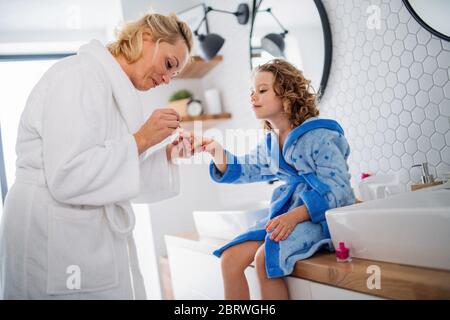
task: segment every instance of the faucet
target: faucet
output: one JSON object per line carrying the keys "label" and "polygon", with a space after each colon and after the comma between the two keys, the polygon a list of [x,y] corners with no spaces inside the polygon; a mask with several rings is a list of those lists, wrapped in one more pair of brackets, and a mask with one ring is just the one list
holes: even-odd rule
{"label": "faucet", "polygon": [[426,184],[434,182],[434,176],[429,173],[428,164],[427,162],[423,162],[425,163],[417,164],[413,165],[411,168],[417,167],[421,167],[422,174],[421,179],[423,184]]}

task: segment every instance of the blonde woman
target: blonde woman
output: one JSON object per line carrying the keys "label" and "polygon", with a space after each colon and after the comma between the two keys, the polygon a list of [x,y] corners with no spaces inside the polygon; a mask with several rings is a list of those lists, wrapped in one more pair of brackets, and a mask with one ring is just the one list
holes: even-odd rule
{"label": "blonde woman", "polygon": [[81,47],[77,55],[63,59],[48,70],[32,91],[20,121],[17,144],[16,181],[7,195],[0,236],[0,285],[4,299],[144,299],[145,294],[132,235],[135,219],[129,200],[151,202],[174,196],[178,193],[178,170],[171,162],[172,155],[185,157],[186,143],[172,144],[163,143],[179,126],[179,115],[171,109],[156,109],[148,119],[143,118],[142,107],[136,90],[147,90],[169,82],[186,65],[192,45],[192,34],[188,26],[174,15],[149,14],[136,21],[126,24],[118,34],[116,41],[106,47],[96,40]]}

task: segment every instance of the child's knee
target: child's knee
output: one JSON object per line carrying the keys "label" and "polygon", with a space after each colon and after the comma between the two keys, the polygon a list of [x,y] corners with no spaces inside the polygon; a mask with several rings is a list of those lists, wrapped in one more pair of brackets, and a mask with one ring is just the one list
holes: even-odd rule
{"label": "child's knee", "polygon": [[246,267],[245,263],[242,258],[236,250],[232,250],[232,248],[229,248],[224,251],[221,256],[221,264],[222,272],[225,273],[232,273],[244,271]]}

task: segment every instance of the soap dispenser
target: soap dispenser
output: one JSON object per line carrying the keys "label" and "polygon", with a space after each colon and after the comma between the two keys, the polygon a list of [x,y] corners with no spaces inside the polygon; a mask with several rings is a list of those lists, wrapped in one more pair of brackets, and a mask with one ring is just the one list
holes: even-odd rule
{"label": "soap dispenser", "polygon": [[421,167],[422,174],[421,179],[421,183],[413,184],[411,186],[411,190],[414,191],[420,189],[437,185],[442,184],[442,181],[435,181],[434,176],[429,173],[428,164],[427,162],[423,162],[425,163],[413,165],[411,168],[417,167]]}

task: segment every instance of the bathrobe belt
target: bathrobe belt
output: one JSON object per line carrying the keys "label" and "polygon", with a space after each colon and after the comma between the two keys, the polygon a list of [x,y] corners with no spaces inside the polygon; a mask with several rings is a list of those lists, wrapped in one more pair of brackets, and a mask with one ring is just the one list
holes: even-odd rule
{"label": "bathrobe belt", "polygon": [[[127,239],[129,254],[130,265],[132,274],[132,279],[135,295],[134,299],[146,299],[146,294],[142,275],[139,268],[139,264],[136,246],[132,233],[135,226],[135,216],[130,203],[128,202],[116,202],[118,203],[108,204],[104,206],[105,210],[105,215],[111,230],[120,237]],[[28,169],[16,169],[16,182],[30,184],[42,187],[48,187],[43,170]],[[119,215],[122,215],[123,224],[118,221]]]}
{"label": "bathrobe belt", "polygon": [[296,175],[278,175],[278,177],[286,183],[278,188],[286,188],[287,192],[284,193],[283,196],[271,204],[270,213],[270,219],[271,219],[285,212],[279,211],[284,207],[286,203],[292,196],[297,187],[300,183],[304,183],[306,185],[305,188],[309,188],[315,190],[320,196],[324,197],[326,193],[330,191],[330,187],[326,184],[320,181],[317,177],[315,173],[311,172],[306,174]]}

